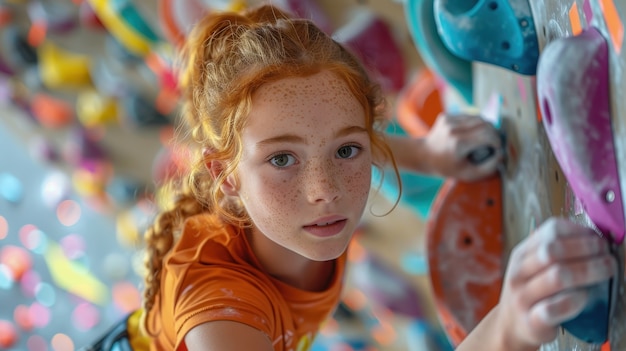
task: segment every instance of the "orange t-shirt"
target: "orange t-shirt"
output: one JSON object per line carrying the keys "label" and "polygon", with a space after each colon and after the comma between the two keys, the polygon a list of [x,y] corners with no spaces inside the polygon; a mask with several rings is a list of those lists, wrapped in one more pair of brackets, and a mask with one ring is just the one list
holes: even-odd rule
{"label": "orange t-shirt", "polygon": [[206,322],[224,320],[241,322],[265,332],[272,341],[276,351],[295,351],[308,350],[320,326],[333,311],[340,299],[346,260],[346,253],[337,259],[336,270],[331,284],[325,291],[317,292],[305,291],[286,284],[266,274],[248,244],[243,229],[222,223],[215,215],[203,214],[186,219],[180,238],[164,259],[160,292],[153,308],[147,317],[148,324],[160,332],[151,342],[151,350],[187,350],[183,338],[194,327]]}

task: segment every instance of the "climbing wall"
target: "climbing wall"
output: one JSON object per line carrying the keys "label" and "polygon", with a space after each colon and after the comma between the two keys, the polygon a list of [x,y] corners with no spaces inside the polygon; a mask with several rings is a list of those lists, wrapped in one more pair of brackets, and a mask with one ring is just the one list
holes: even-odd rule
{"label": "climbing wall", "polygon": [[[483,265],[490,260],[502,263],[489,266],[476,277],[476,265],[464,270],[463,276],[477,279],[471,284],[480,284],[486,273],[502,275],[510,249],[549,216],[564,216],[593,228],[612,243],[620,272],[614,280],[596,285],[590,290],[592,302],[578,318],[565,324],[555,341],[543,346],[541,350],[621,350],[625,348],[624,331],[625,320],[623,287],[624,259],[623,247],[624,211],[621,200],[626,179],[625,108],[623,99],[625,58],[622,51],[626,5],[623,1],[589,0],[444,2],[435,0],[426,13],[435,14],[431,25],[440,29],[439,33],[428,28],[417,28],[414,35],[427,65],[463,94],[467,102],[489,119],[501,130],[506,142],[506,162],[499,174],[499,191],[494,191],[485,183],[466,188],[465,195],[483,188],[482,195],[501,196],[502,204],[492,197],[486,198],[487,208],[501,206],[503,226],[496,229],[496,235],[489,237],[485,230],[478,234],[457,227],[455,223],[471,224],[474,209],[450,198],[463,199],[455,189],[462,187],[452,181],[446,182],[437,200],[428,233],[431,273],[440,317],[452,341],[457,344],[485,313],[484,305],[493,306],[497,301],[497,293],[485,286],[485,293],[468,302],[451,295],[451,290],[462,286],[458,279],[448,279],[443,268],[453,260],[437,253],[455,244],[454,251],[463,254],[481,254]],[[452,245],[440,236],[443,229],[451,233],[459,232],[464,240]],[[424,16],[420,11],[426,2],[408,1],[415,13]],[[493,242],[502,239],[502,247],[487,246],[477,239]],[[486,19],[491,16],[500,30],[495,34]],[[495,220],[488,220],[483,228],[496,225]]]}
{"label": "climbing wall", "polygon": [[[216,1],[156,1],[58,0],[0,1],[0,181],[0,350],[75,350],[91,342],[140,304],[141,233],[154,213],[152,198],[155,184],[167,178],[180,164],[169,142],[178,111],[177,97],[171,69],[174,48],[189,24],[211,6],[221,9],[260,2]],[[324,350],[348,346],[356,350],[375,346],[383,350],[407,350],[407,345],[445,351],[448,345],[435,325],[423,249],[423,218],[441,181],[432,178],[425,194],[418,190],[415,197],[422,198],[417,215],[412,208],[402,208],[383,219],[375,216],[368,217],[350,256],[355,269],[341,309],[326,326],[313,349]],[[389,0],[368,2],[347,0],[294,1],[282,0],[274,3],[305,14],[358,53],[389,95],[391,119],[396,98],[423,66],[406,26],[403,3]],[[392,205],[378,193],[379,199],[373,199],[376,214],[388,211]],[[387,198],[395,201],[394,186],[388,186]],[[384,278],[387,289],[379,289]]]}
{"label": "climbing wall", "polygon": [[[622,48],[624,41],[624,29],[623,22],[626,17],[626,4],[622,1],[600,0],[596,1],[582,0],[547,3],[531,1],[539,35],[539,41],[544,53],[549,54],[547,49],[562,50],[568,46],[576,45],[578,52],[572,59],[571,63],[584,62],[577,70],[596,78],[598,82],[586,78],[579,86],[563,88],[574,98],[595,104],[590,108],[589,118],[591,122],[585,133],[600,133],[601,137],[609,146],[592,145],[593,138],[579,138],[579,142],[598,152],[594,157],[608,160],[608,168],[589,161],[587,166],[609,178],[606,185],[592,175],[588,178],[579,177],[561,162],[561,170],[570,173],[569,184],[563,184],[563,176],[559,185],[565,196],[551,200],[552,213],[565,215],[593,227],[597,225],[614,243],[614,249],[619,260],[619,272],[609,292],[613,311],[608,327],[608,342],[604,349],[619,350],[626,348],[624,334],[625,318],[623,285],[624,267],[623,235],[624,225],[624,211],[621,200],[626,179],[626,145],[624,141],[626,130],[626,107],[622,98],[624,91],[624,71],[626,60]],[[592,350],[600,347],[582,342],[564,332],[553,344],[544,348]],[[592,179],[600,189],[590,194],[581,189],[579,184]],[[594,98],[595,90],[607,89],[608,100]],[[551,98],[540,91],[538,104],[549,104]],[[603,39],[593,41],[587,36],[596,29]],[[551,111],[543,106],[544,126]],[[552,142],[556,157],[563,155],[563,149],[554,149],[558,145]],[[585,40],[574,45],[572,36],[582,37],[586,36]],[[583,53],[586,49],[594,53],[593,60]],[[602,131],[604,122],[611,130],[608,135]],[[556,63],[546,60],[543,64],[548,68]],[[614,221],[617,225],[608,224],[607,220]],[[602,56],[601,50],[606,50],[606,57]],[[607,117],[608,123],[602,120],[603,115]],[[595,202],[594,196],[599,197],[599,202]],[[551,79],[546,73],[545,79]],[[602,213],[594,213],[600,209]]]}

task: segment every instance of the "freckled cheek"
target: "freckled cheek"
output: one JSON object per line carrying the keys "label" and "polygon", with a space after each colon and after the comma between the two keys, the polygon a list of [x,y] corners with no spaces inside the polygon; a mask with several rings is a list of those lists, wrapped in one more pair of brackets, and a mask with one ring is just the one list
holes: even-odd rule
{"label": "freckled cheek", "polygon": [[259,186],[261,190],[261,194],[259,194],[264,200],[267,206],[277,208],[294,208],[299,195],[299,188],[293,184],[295,177],[269,177],[265,178],[261,178]]}
{"label": "freckled cheek", "polygon": [[366,200],[368,196],[371,185],[371,164],[366,164],[358,167],[350,168],[342,173],[342,178],[345,185],[346,192],[354,199],[359,199]]}

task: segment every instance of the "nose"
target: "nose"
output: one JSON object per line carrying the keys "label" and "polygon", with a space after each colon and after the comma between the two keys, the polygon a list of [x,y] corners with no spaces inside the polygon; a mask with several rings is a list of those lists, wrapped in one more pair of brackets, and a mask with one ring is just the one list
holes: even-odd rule
{"label": "nose", "polygon": [[307,176],[304,177],[305,186],[307,193],[307,198],[310,203],[329,203],[337,200],[341,194],[341,181],[338,170],[331,160],[327,162],[312,162],[308,168],[307,172]]}

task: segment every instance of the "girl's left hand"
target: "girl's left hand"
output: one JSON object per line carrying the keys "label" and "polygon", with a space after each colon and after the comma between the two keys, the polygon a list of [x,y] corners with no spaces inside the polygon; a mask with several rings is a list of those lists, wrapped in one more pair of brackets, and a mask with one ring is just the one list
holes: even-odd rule
{"label": "girl's left hand", "polygon": [[602,238],[589,228],[581,226],[566,219],[553,217],[536,229],[534,233],[516,246],[510,256],[503,284],[497,312],[497,325],[508,333],[509,346],[511,350],[515,349],[512,344],[516,341],[521,345],[537,346],[551,341],[556,337],[559,325],[577,316],[591,300],[589,287],[605,282],[617,273],[617,263],[610,251],[610,246],[607,240]]}
{"label": "girl's left hand", "polygon": [[[466,181],[472,181],[480,179],[495,173],[503,158],[503,149],[502,142],[499,132],[488,122],[479,116],[471,115],[458,115],[440,114],[424,140],[432,173],[445,177],[451,177]],[[478,152],[488,150],[494,152],[480,162],[471,161],[473,156],[480,156]]]}
{"label": "girl's left hand", "polygon": [[561,324],[578,316],[592,300],[589,288],[605,282],[615,276],[618,271],[617,261],[612,254],[607,240],[602,238],[590,229],[563,218],[552,217],[536,229],[534,233],[516,245],[509,257],[498,304],[493,308],[467,336],[456,350],[479,350],[536,351],[541,345],[555,340]]}

